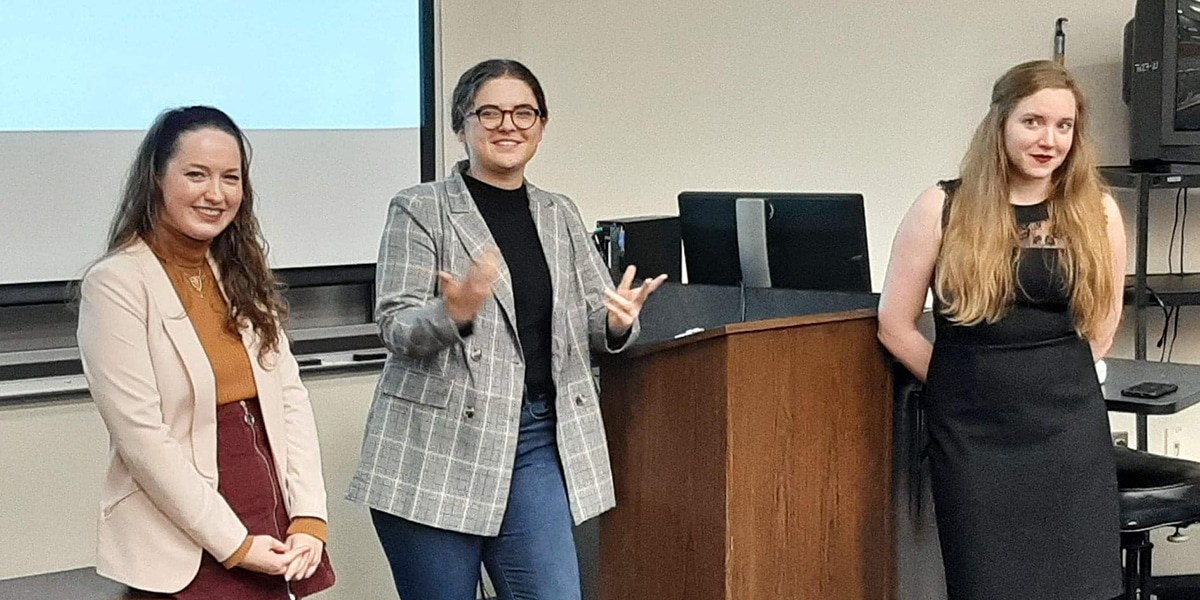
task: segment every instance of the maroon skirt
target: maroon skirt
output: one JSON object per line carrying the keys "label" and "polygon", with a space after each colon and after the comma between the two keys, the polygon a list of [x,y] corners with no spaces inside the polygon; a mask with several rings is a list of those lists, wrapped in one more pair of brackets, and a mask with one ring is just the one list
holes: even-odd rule
{"label": "maroon skirt", "polygon": [[[217,410],[219,491],[252,535],[268,535],[285,542],[290,523],[263,421],[258,399],[221,405]],[[301,598],[331,587],[335,583],[327,552],[311,578],[289,582],[281,576],[264,574],[237,567],[228,570],[211,555],[204,552],[198,574],[186,588],[168,597],[183,600],[195,600],[219,598],[226,600],[288,600],[292,597]]]}

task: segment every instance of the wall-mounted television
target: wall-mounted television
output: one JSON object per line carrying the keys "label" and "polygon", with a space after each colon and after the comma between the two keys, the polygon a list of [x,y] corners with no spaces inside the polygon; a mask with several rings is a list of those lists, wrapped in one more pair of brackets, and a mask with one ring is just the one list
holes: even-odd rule
{"label": "wall-mounted television", "polygon": [[1200,0],[1137,0],[1134,18],[1124,28],[1124,50],[1123,97],[1129,108],[1130,128],[1130,161],[1133,166],[1159,170],[1171,163],[1200,163]]}

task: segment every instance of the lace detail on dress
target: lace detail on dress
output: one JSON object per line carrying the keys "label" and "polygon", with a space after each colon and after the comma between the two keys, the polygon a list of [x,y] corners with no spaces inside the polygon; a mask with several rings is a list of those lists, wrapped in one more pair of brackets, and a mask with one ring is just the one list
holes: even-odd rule
{"label": "lace detail on dress", "polygon": [[1062,240],[1055,235],[1047,201],[1031,205],[1012,205],[1018,233],[1018,246],[1022,248],[1062,248]]}
{"label": "lace detail on dress", "polygon": [[1060,240],[1055,236],[1049,219],[1024,223],[1018,223],[1018,245],[1023,248],[1061,248]]}

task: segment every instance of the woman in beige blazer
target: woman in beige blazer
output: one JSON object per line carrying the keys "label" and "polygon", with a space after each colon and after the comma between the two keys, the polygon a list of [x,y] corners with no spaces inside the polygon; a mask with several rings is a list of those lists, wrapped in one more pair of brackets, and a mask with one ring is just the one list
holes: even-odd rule
{"label": "woman in beige blazer", "polygon": [[98,533],[98,573],[136,588],[177,598],[280,599],[310,594],[333,585],[325,549],[327,511],[317,434],[309,400],[280,322],[286,311],[270,268],[254,211],[247,142],[241,130],[225,113],[206,106],[164,111],[149,130],[138,151],[110,231],[108,253],[91,268],[82,280],[78,340],[90,392],[110,435],[110,460],[104,483]]}

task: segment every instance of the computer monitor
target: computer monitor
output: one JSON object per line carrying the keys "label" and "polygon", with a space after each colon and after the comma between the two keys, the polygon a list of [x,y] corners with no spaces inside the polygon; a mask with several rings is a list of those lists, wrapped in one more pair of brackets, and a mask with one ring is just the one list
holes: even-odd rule
{"label": "computer monitor", "polygon": [[[747,286],[816,290],[870,292],[871,286],[863,198],[860,194],[753,192],[681,192],[678,197],[682,240],[689,284],[739,285],[745,282]],[[763,262],[759,256],[764,236],[769,285],[762,285],[758,272],[743,278],[743,264],[755,265]],[[739,242],[739,220],[742,229]]]}

